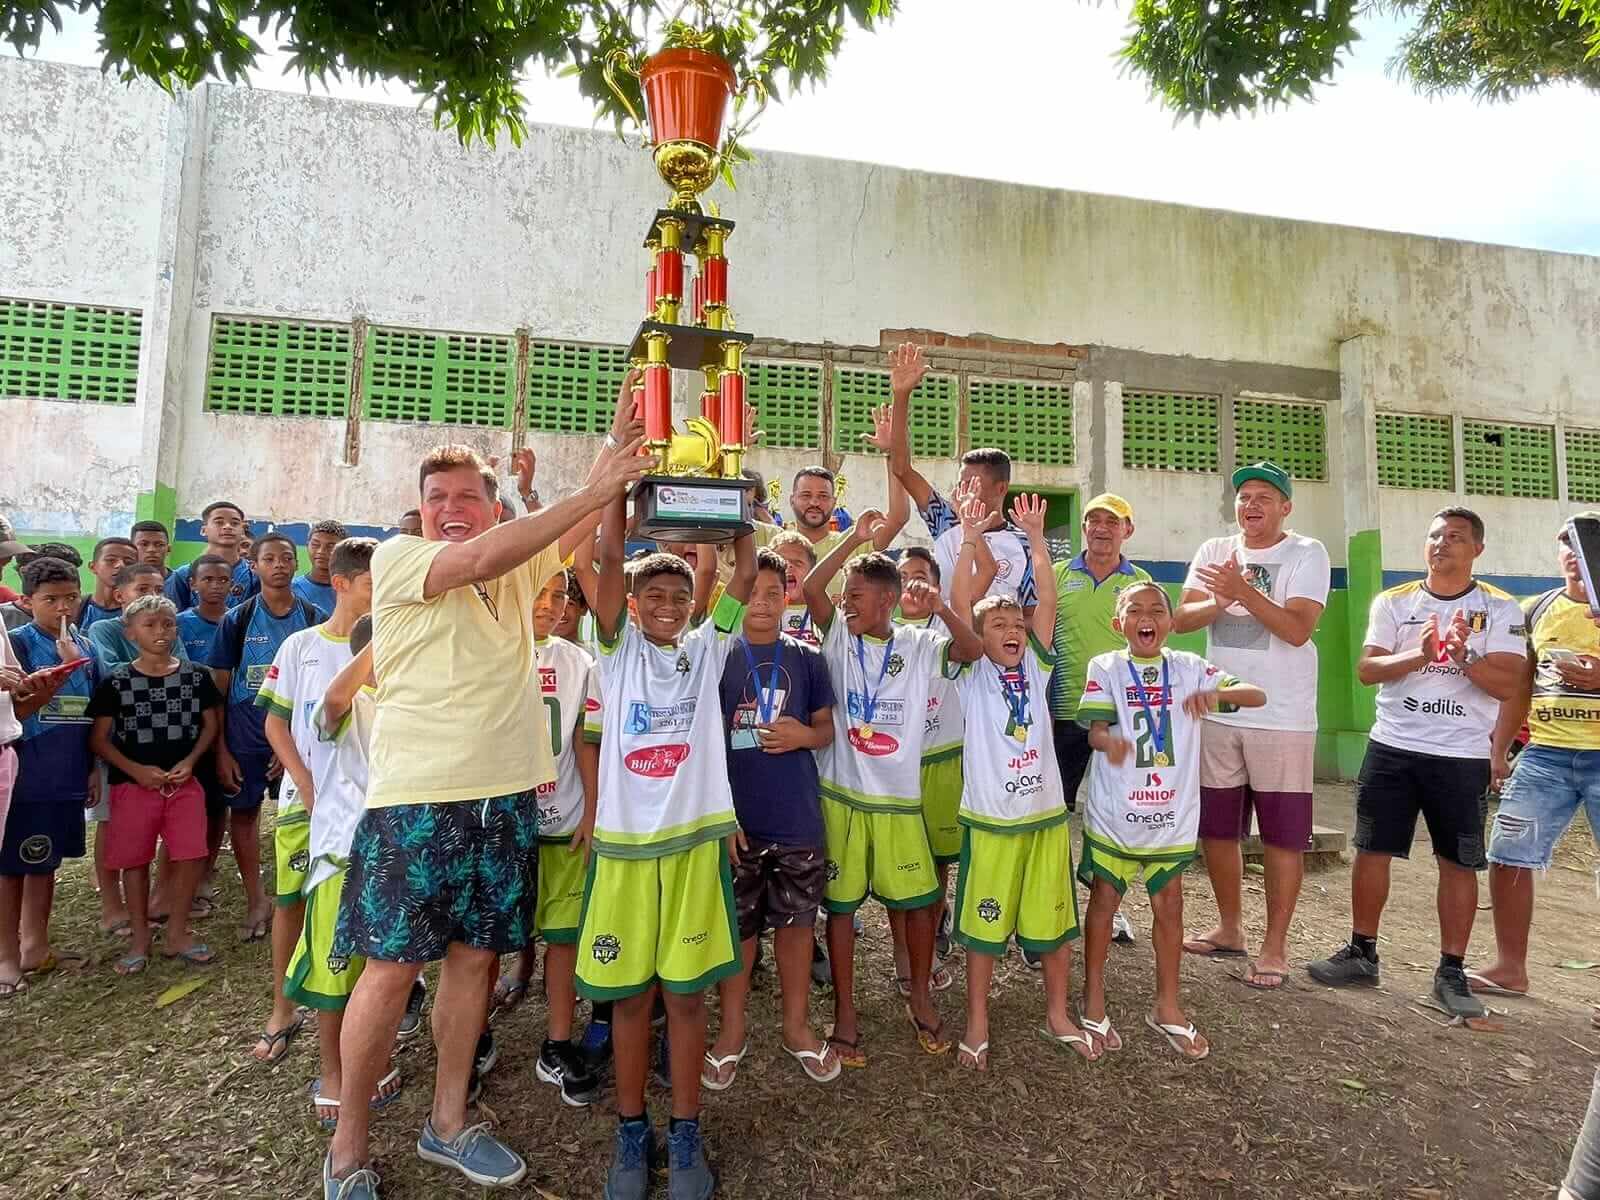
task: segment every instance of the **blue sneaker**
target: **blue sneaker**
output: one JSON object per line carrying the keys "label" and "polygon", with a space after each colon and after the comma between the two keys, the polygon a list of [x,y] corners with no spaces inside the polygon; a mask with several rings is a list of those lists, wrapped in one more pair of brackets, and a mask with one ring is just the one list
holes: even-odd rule
{"label": "blue sneaker", "polygon": [[590,1020],[577,1046],[578,1052],[591,1072],[598,1076],[610,1061],[612,1056],[611,1022],[607,1021]]}
{"label": "blue sneaker", "polygon": [[450,1141],[445,1141],[434,1131],[430,1118],[424,1125],[417,1144],[418,1156],[429,1162],[455,1168],[471,1181],[482,1186],[509,1186],[521,1180],[528,1169],[523,1159],[489,1132],[490,1125],[486,1122],[466,1127]]}
{"label": "blue sneaker", "polygon": [[335,1178],[332,1172],[331,1153],[325,1156],[322,1175],[324,1200],[378,1200],[380,1179],[376,1172],[368,1168],[360,1168],[342,1178]]}
{"label": "blue sneaker", "polygon": [[668,1135],[669,1175],[669,1200],[708,1200],[715,1193],[716,1178],[706,1161],[699,1123],[694,1120],[678,1122]]}
{"label": "blue sneaker", "polygon": [[651,1171],[659,1154],[655,1138],[648,1120],[642,1118],[618,1123],[613,1162],[609,1168],[603,1193],[604,1200],[644,1200],[649,1188]]}

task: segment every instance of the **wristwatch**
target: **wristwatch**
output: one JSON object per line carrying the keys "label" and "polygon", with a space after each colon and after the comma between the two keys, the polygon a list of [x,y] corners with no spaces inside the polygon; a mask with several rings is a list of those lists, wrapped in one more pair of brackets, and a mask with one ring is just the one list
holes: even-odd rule
{"label": "wristwatch", "polygon": [[1467,670],[1472,666],[1483,659],[1483,655],[1469,646],[1465,648],[1462,656],[1461,663],[1463,670]]}

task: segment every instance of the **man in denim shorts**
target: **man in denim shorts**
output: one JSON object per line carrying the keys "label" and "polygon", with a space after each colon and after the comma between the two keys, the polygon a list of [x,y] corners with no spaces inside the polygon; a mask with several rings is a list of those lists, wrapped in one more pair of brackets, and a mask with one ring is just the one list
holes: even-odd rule
{"label": "man in denim shorts", "polygon": [[1242,958],[1246,952],[1242,915],[1242,840],[1249,835],[1252,810],[1263,843],[1268,924],[1260,952],[1246,973],[1245,983],[1261,989],[1281,988],[1287,973],[1287,934],[1297,900],[1312,829],[1312,779],[1317,720],[1317,651],[1311,639],[1328,597],[1330,562],[1322,543],[1283,528],[1292,510],[1292,481],[1282,466],[1266,461],[1239,467],[1232,475],[1238,533],[1205,541],[1191,564],[1174,622],[1175,632],[1207,631],[1206,659],[1226,672],[1267,686],[1268,704],[1230,714],[1214,713],[1206,719],[1202,744],[1200,840],[1219,911],[1218,926],[1184,943],[1187,953]]}
{"label": "man in denim shorts", "polygon": [[[1491,751],[1491,764],[1497,781],[1504,779],[1499,809],[1493,821],[1488,852],[1496,947],[1494,963],[1466,975],[1475,990],[1524,994],[1528,991],[1527,952],[1534,905],[1534,871],[1549,870],[1554,847],[1583,806],[1592,831],[1600,838],[1600,630],[1591,609],[1578,558],[1563,529],[1558,536],[1557,554],[1564,587],[1524,601],[1530,658],[1517,692],[1502,705]],[[1524,724],[1529,727],[1530,743],[1509,769],[1509,747]],[[1600,519],[1600,512],[1579,514]]]}

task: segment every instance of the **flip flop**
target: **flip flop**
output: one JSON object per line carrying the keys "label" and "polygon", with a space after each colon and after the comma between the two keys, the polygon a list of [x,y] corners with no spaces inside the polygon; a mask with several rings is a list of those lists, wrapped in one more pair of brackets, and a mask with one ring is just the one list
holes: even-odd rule
{"label": "flip flop", "polygon": [[945,1034],[944,1022],[942,1020],[932,1027],[923,1024],[908,1004],[905,1008],[906,1017],[914,1029],[919,1047],[927,1054],[936,1056],[946,1054],[951,1048],[952,1044]]}
{"label": "flip flop", "polygon": [[[263,1029],[258,1036],[258,1042],[267,1042],[267,1056],[263,1058],[252,1053],[253,1060],[265,1066],[275,1065],[285,1057],[293,1041],[304,1026],[306,1017],[303,1012],[297,1011],[295,1019],[279,1031],[273,1032]],[[281,1043],[281,1049],[274,1051]]]}
{"label": "flip flop", "polygon": [[[748,1052],[749,1044],[747,1040],[735,1054],[719,1057],[714,1057],[709,1050],[705,1052],[701,1083],[704,1089],[715,1092],[725,1091],[732,1086],[737,1076],[737,1068]],[[719,1081],[722,1070],[731,1064],[734,1070],[725,1081]]]}
{"label": "flip flop", "polygon": [[[1184,953],[1203,958],[1239,958],[1247,956],[1247,951],[1242,947],[1228,947],[1215,942],[1208,938],[1192,938],[1185,941],[1182,946]],[[1190,948],[1193,946],[1202,946],[1208,948],[1198,950]]]}
{"label": "flip flop", "polygon": [[1192,1022],[1184,1026],[1160,1023],[1147,1013],[1144,1018],[1147,1026],[1161,1035],[1178,1055],[1187,1061],[1194,1062],[1201,1061],[1209,1055],[1210,1049],[1209,1044],[1200,1054],[1191,1054],[1181,1045],[1179,1039],[1187,1042],[1192,1049],[1200,1035]]}
{"label": "flip flop", "polygon": [[823,1052],[808,1050],[795,1050],[786,1045],[781,1048],[798,1062],[809,1079],[814,1082],[824,1084],[834,1081],[842,1074],[843,1066],[839,1054],[835,1053],[831,1070],[825,1067],[828,1043],[825,1043]]}
{"label": "flip flop", "polygon": [[1471,990],[1495,996],[1515,998],[1525,998],[1530,994],[1525,990],[1520,991],[1500,986],[1473,969],[1464,971]]}
{"label": "flip flop", "polygon": [[108,937],[131,937],[131,919],[124,918],[112,923],[110,926],[100,925],[99,929],[101,934]]}
{"label": "flip flop", "polygon": [[[1286,973],[1274,970],[1262,969],[1251,963],[1248,969],[1248,974],[1240,977],[1243,983],[1247,986],[1257,990],[1270,991],[1277,990],[1283,987],[1286,979]],[[1259,981],[1268,979],[1277,981],[1269,983]]]}
{"label": "flip flop", "polygon": [[[321,1096],[322,1081],[320,1076],[313,1079],[308,1087],[320,1127],[324,1133],[333,1133],[337,1126],[339,1100]],[[370,1109],[375,1112],[383,1110],[400,1097],[403,1087],[399,1069],[395,1066],[375,1086],[375,1091],[369,1103]],[[323,1115],[322,1109],[332,1109],[331,1115]]]}
{"label": "flip flop", "polygon": [[29,985],[24,978],[19,977],[15,980],[7,981],[0,981],[0,999],[10,999],[26,992]]}
{"label": "flip flop", "polygon": [[246,944],[257,941],[264,940],[267,936],[270,925],[270,918],[264,918],[254,922],[240,925],[238,931],[239,941]]}
{"label": "flip flop", "polygon": [[[940,965],[933,969],[930,975],[930,992],[943,992],[948,990],[953,986],[954,980],[952,975],[944,966]],[[897,989],[902,998],[909,998],[911,991],[911,981],[909,975],[896,975],[896,982]]]}
{"label": "flip flop", "polygon": [[846,1039],[836,1034],[834,1025],[830,1023],[824,1028],[824,1039],[831,1045],[835,1047],[841,1066],[846,1069],[862,1069],[866,1067],[867,1059],[862,1049],[860,1036],[854,1040]]}
{"label": "flip flop", "polygon": [[[1060,1047],[1071,1050],[1073,1056],[1087,1062],[1095,1062],[1099,1056],[1095,1053],[1093,1040],[1088,1033],[1080,1031],[1076,1034],[1056,1034],[1046,1026],[1038,1028],[1039,1035],[1046,1040]],[[1075,1049],[1079,1046],[1084,1047],[1088,1054],[1080,1053]]]}
{"label": "flip flop", "polygon": [[128,954],[119,959],[113,966],[114,971],[120,976],[126,977],[138,974],[144,971],[148,964],[148,956],[141,954]]}
{"label": "flip flop", "polygon": [[52,951],[39,963],[32,967],[24,968],[23,973],[27,975],[43,975],[58,971],[78,971],[88,966],[90,961],[87,955],[74,951],[65,951],[59,952]]}
{"label": "flip flop", "polygon": [[205,943],[195,943],[182,950],[169,953],[163,952],[163,957],[168,960],[175,959],[180,959],[186,964],[192,966],[205,966],[214,962],[217,956]]}
{"label": "flip flop", "polygon": [[[1100,1038],[1103,1043],[1102,1053],[1119,1052],[1123,1047],[1123,1042],[1118,1032],[1114,1028],[1108,1015],[1097,1021],[1086,1018],[1080,1010],[1077,1015],[1077,1023],[1092,1035]],[[1115,1046],[1111,1043],[1115,1037]]]}
{"label": "flip flop", "polygon": [[987,1061],[981,1061],[987,1053],[990,1043],[986,1040],[975,1048],[970,1046],[963,1041],[959,1042],[957,1048],[957,1064],[967,1068],[967,1063],[963,1060],[963,1056],[971,1060],[970,1069],[980,1072],[987,1072]]}

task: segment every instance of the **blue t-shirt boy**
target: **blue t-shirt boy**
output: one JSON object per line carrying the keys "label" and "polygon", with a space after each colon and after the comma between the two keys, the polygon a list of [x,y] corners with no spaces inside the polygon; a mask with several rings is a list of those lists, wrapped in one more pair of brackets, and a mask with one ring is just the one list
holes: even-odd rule
{"label": "blue t-shirt boy", "polygon": [[256,697],[280,646],[293,633],[321,623],[321,613],[298,597],[294,597],[286,615],[274,616],[261,596],[256,596],[225,614],[214,640],[207,663],[210,667],[232,672],[226,700],[225,732],[227,750],[236,757],[246,755],[265,759],[273,753],[265,735],[266,710],[256,707]]}

